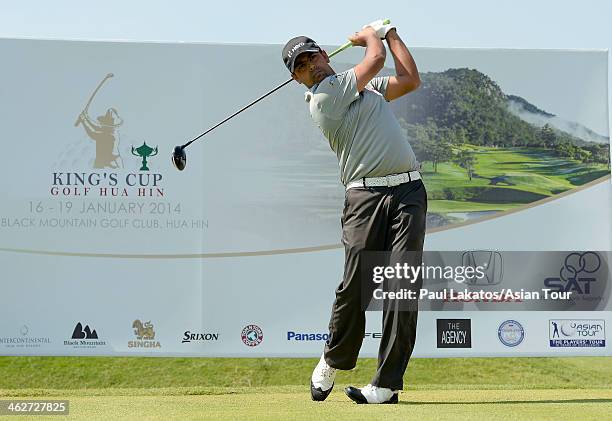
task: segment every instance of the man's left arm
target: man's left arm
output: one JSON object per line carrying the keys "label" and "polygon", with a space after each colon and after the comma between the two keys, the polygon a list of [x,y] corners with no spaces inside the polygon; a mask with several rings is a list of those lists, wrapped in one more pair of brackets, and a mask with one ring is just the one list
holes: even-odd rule
{"label": "man's left arm", "polygon": [[421,82],[416,64],[408,49],[393,27],[386,35],[386,39],[394,60],[395,65],[396,75],[389,77],[384,98],[389,102],[419,88]]}

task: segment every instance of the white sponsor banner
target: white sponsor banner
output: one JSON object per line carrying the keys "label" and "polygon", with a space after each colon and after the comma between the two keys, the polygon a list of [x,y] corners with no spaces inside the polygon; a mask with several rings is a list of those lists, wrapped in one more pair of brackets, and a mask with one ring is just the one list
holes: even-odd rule
{"label": "white sponsor banner", "polygon": [[[342,276],[344,258],[340,222],[344,190],[340,184],[336,158],[306,110],[302,86],[292,83],[187,148],[187,169],[178,173],[169,161],[173,146],[184,143],[289,77],[280,59],[280,46],[50,41],[0,39],[3,61],[0,109],[6,158],[0,166],[0,264],[3,269],[0,314],[0,355],[94,355],[319,356],[325,340],[334,291]],[[415,356],[612,355],[604,335],[611,324],[608,300],[611,286],[609,274],[592,281],[588,265],[579,269],[563,250],[597,250],[606,271],[612,249],[609,168],[601,161],[602,145],[609,145],[608,131],[592,119],[604,116],[607,64],[600,52],[415,49],[414,54],[428,88],[435,89],[451,80],[465,81],[465,92],[486,92],[500,103],[499,121],[513,121],[533,143],[490,141],[488,132],[446,132],[443,113],[430,133],[463,136],[474,144],[458,146],[476,155],[474,174],[450,158],[438,162],[422,156],[425,183],[431,195],[426,250],[558,250],[545,263],[533,261],[505,267],[503,282],[491,271],[486,285],[470,285],[482,290],[500,282],[512,288],[571,290],[581,297],[577,304],[558,305],[553,312],[532,311],[528,304],[485,313],[481,300],[447,300],[420,315]],[[558,62],[582,63],[582,97],[558,99],[583,102],[585,115],[559,116],[536,105],[551,102],[545,79],[522,81],[507,66],[534,61],[539,71],[564,69]],[[407,103],[392,103],[408,136],[424,127],[417,112],[433,109],[424,88]],[[362,356],[377,356],[381,313],[369,312]],[[354,47],[333,60],[333,67],[340,71],[358,62],[364,52]],[[554,346],[550,343],[580,344],[585,334],[594,346]],[[557,321],[561,339],[550,335],[551,321]],[[583,251],[574,257],[578,263],[586,259]],[[384,72],[393,72],[391,58]]]}

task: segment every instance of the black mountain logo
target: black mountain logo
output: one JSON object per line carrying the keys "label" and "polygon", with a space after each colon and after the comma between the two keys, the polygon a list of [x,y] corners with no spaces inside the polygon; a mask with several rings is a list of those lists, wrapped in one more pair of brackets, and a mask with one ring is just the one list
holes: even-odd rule
{"label": "black mountain logo", "polygon": [[83,330],[82,324],[79,321],[74,329],[72,336],[72,339],[98,339],[98,336],[96,330],[91,331],[89,326],[87,324]]}

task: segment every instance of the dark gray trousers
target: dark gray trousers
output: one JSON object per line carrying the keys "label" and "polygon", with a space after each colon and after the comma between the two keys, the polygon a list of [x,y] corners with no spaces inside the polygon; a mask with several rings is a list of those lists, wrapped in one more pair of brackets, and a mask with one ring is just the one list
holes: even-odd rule
{"label": "dark gray trousers", "polygon": [[[334,368],[348,370],[355,367],[365,332],[365,312],[362,303],[362,275],[360,271],[364,251],[422,251],[425,234],[427,199],[425,188],[421,179],[393,187],[352,188],[346,192],[342,223],[342,242],[345,247],[345,262],[343,279],[336,291],[336,296],[329,325],[330,337],[326,344],[324,353],[326,362]],[[403,389],[403,377],[416,340],[418,311],[402,311],[392,306],[383,310],[382,325],[382,336],[379,347],[377,371],[371,385],[398,390]]]}

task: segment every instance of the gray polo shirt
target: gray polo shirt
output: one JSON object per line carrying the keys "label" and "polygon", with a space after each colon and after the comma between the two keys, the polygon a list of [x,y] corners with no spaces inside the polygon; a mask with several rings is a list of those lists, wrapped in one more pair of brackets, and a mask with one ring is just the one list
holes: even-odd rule
{"label": "gray polo shirt", "polygon": [[358,92],[354,68],[344,72],[330,76],[311,88],[305,97],[309,104],[311,116],[328,140],[331,148],[337,155],[340,169],[341,181],[344,185],[364,177],[376,177],[416,170],[419,166],[412,149],[384,96],[389,77],[379,77],[372,79],[361,93]]}

